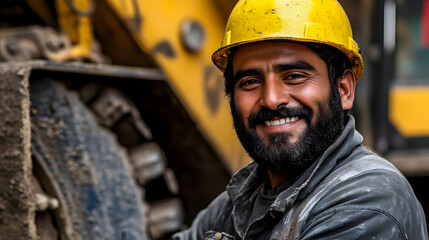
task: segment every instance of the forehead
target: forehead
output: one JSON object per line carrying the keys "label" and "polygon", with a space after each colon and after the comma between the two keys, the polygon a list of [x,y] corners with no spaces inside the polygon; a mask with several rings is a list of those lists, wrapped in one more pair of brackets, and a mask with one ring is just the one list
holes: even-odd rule
{"label": "forehead", "polygon": [[290,63],[298,61],[304,61],[316,67],[321,67],[326,66],[323,60],[311,49],[303,45],[289,42],[271,41],[267,41],[263,42],[253,43],[241,46],[234,55],[233,60],[233,66],[234,72],[244,68],[248,68],[263,67],[267,65]]}

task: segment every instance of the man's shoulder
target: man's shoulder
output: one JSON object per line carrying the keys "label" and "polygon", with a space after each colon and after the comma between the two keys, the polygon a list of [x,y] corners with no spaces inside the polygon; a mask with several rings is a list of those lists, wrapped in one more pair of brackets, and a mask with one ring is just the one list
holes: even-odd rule
{"label": "man's shoulder", "polygon": [[325,179],[321,185],[330,185],[329,190],[325,192],[331,199],[333,194],[337,194],[335,198],[344,201],[344,197],[349,195],[350,199],[359,200],[367,199],[363,202],[369,206],[372,202],[380,207],[384,206],[391,207],[393,200],[400,202],[401,201],[411,203],[410,200],[418,202],[408,181],[402,173],[392,164],[387,160],[376,154],[369,151],[362,147],[350,156],[351,159],[337,168]]}
{"label": "man's shoulder", "polygon": [[[366,217],[373,219],[377,225],[388,225],[396,228],[402,234],[410,235],[423,232],[421,226],[425,225],[425,218],[420,204],[406,178],[389,162],[385,159],[365,149],[361,149],[356,152],[354,157],[334,170],[318,187],[312,196],[311,201],[316,201],[308,219],[339,219],[346,216],[352,225]],[[370,231],[372,227],[368,225],[366,230]],[[319,194],[317,200],[317,191]]]}
{"label": "man's shoulder", "polygon": [[350,172],[355,172],[359,173],[369,171],[380,170],[384,170],[393,172],[397,174],[402,175],[398,169],[394,165],[384,158],[377,154],[367,149],[362,145],[360,145],[353,150],[346,158],[339,163],[335,169],[335,171]]}
{"label": "man's shoulder", "polygon": [[[386,202],[383,200],[397,198],[401,200],[412,198],[415,200],[415,197],[412,188],[405,177],[395,166],[385,159],[373,153],[369,153],[346,163],[332,172],[322,183],[319,189],[323,188],[324,185],[329,187],[325,194],[332,198],[334,194],[338,194],[334,199],[342,199],[348,195],[351,199],[374,198],[370,201],[366,201],[367,203],[376,201],[380,201],[384,204],[391,205],[393,202]],[[352,198],[349,194],[355,195]]]}

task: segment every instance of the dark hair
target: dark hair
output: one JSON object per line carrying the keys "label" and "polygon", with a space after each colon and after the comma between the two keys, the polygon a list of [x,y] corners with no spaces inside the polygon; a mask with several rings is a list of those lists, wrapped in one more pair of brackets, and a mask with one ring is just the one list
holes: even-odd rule
{"label": "dark hair", "polygon": [[[302,45],[303,45],[309,48],[313,51],[326,63],[329,76],[330,82],[331,91],[335,91],[337,85],[336,80],[343,74],[346,69],[351,69],[351,64],[347,57],[339,50],[335,48],[328,45],[315,43],[296,43]],[[233,94],[235,81],[234,83],[232,64],[232,59],[238,48],[238,47],[230,49],[228,56],[228,63],[226,69],[224,73],[225,85],[225,93],[228,98],[232,101]]]}

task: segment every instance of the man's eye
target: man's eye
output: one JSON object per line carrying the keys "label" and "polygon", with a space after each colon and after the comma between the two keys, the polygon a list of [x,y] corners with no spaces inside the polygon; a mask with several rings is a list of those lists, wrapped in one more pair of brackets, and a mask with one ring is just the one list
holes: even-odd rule
{"label": "man's eye", "polygon": [[304,75],[300,74],[291,74],[287,76],[285,76],[287,77],[284,79],[289,80],[297,79],[305,77]]}
{"label": "man's eye", "polygon": [[239,87],[249,87],[259,83],[260,81],[256,79],[251,79],[247,80],[240,82]]}
{"label": "man's eye", "polygon": [[308,76],[304,74],[298,73],[292,73],[294,74],[289,74],[287,75],[283,78],[285,82],[287,82],[289,84],[300,84],[304,82],[308,79]]}

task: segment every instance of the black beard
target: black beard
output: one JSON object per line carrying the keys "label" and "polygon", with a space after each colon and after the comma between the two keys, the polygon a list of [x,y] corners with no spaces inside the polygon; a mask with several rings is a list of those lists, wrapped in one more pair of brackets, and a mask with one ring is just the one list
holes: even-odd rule
{"label": "black beard", "polygon": [[[249,117],[249,131],[247,131],[242,120],[238,115],[233,103],[231,101],[231,109],[234,125],[237,135],[248,154],[261,167],[272,171],[278,173],[297,174],[307,168],[337,139],[344,129],[344,114],[338,90],[331,91],[328,110],[322,103],[318,102],[319,112],[314,126],[310,123],[314,113],[309,109],[305,107],[295,108],[290,108],[284,107],[273,111],[265,108]],[[290,133],[278,133],[270,135],[268,146],[264,144],[263,140],[258,136],[255,129],[257,124],[263,124],[267,120],[271,120],[275,117],[283,118],[290,116],[297,116],[306,120],[307,126],[305,131],[296,143],[290,144],[288,140]]]}

